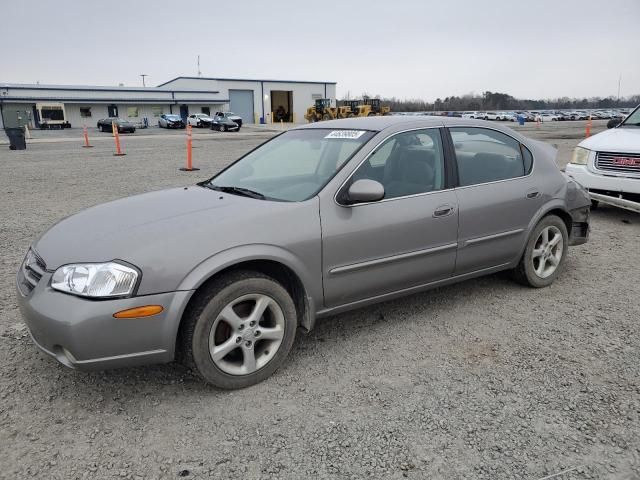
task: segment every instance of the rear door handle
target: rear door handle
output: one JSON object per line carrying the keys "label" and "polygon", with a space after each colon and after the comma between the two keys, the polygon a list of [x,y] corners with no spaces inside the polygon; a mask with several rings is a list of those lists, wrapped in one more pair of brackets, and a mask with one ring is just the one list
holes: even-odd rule
{"label": "rear door handle", "polygon": [[436,218],[448,216],[454,213],[455,209],[453,206],[449,205],[442,205],[438,207],[437,207],[433,214],[433,217]]}

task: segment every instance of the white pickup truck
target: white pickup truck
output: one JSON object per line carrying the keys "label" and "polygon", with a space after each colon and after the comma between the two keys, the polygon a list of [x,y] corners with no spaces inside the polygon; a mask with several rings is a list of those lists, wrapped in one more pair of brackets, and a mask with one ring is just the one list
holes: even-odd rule
{"label": "white pickup truck", "polygon": [[589,190],[595,208],[599,202],[613,205],[640,213],[640,106],[638,106],[623,120],[615,127],[583,140],[574,150],[572,159],[566,168],[566,173]]}

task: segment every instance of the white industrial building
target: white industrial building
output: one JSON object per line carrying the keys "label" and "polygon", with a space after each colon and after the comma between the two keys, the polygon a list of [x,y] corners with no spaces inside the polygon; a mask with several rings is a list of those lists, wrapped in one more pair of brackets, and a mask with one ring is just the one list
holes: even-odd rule
{"label": "white industrial building", "polygon": [[124,87],[82,86],[26,84],[0,84],[0,129],[6,112],[13,110],[29,112],[31,128],[39,128],[40,120],[36,104],[63,104],[67,122],[73,127],[94,126],[99,119],[110,117],[118,117],[137,123],[143,123],[145,118],[150,126],[157,126],[157,118],[164,113],[179,114],[184,118],[193,113],[213,113],[217,111],[231,111],[241,116],[244,123],[270,123],[274,121],[274,113],[279,110],[279,118],[295,123],[303,123],[306,110],[316,99],[329,98],[335,106],[336,94],[336,83],[303,81],[191,77],[178,77],[155,87]]}

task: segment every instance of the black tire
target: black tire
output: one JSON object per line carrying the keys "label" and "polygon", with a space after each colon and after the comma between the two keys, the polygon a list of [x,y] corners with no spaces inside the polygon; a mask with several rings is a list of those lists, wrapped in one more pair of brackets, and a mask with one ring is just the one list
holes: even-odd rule
{"label": "black tire", "polygon": [[[187,308],[180,330],[178,340],[179,353],[178,357],[183,364],[201,376],[207,382],[222,389],[236,389],[248,387],[264,380],[274,373],[284,362],[294,342],[297,328],[297,313],[293,300],[285,288],[269,276],[253,271],[237,271],[212,281]],[[283,338],[276,353],[268,363],[252,373],[245,375],[232,375],[221,370],[212,360],[209,348],[209,337],[216,318],[223,309],[237,298],[250,294],[260,294],[267,295],[276,301],[283,313],[285,321]]]}
{"label": "black tire", "polygon": [[[557,216],[553,215],[548,215],[540,220],[536,226],[527,242],[526,248],[518,265],[513,271],[514,278],[518,283],[535,288],[542,288],[551,285],[561,271],[567,255],[568,247],[568,237],[567,228],[563,220]],[[552,274],[545,278],[540,277],[535,271],[532,258],[533,252],[539,237],[543,230],[548,227],[553,227],[557,228],[562,236],[563,241],[561,258]]]}
{"label": "black tire", "polygon": [[101,132],[107,132],[106,126],[105,125],[101,125]]}
{"label": "black tire", "polygon": [[219,128],[221,132],[226,132],[227,128],[226,129],[226,125],[223,124],[222,126],[221,124]]}

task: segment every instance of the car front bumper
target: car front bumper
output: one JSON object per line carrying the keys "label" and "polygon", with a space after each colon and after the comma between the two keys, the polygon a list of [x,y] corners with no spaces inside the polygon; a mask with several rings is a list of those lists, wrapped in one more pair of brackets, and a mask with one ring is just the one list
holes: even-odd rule
{"label": "car front bumper", "polygon": [[[34,289],[26,296],[16,284],[18,302],[22,315],[34,342],[38,348],[68,367],[86,370],[97,370],[173,361],[175,351],[175,341],[180,318],[192,291],[181,291],[121,299],[91,300],[53,290],[49,285],[51,273],[47,272],[42,277]],[[112,315],[119,311],[145,305],[162,305],[162,313],[149,317],[132,319],[116,319]]]}
{"label": "car front bumper", "polygon": [[640,178],[627,177],[618,175],[598,174],[594,173],[585,165],[568,164],[565,170],[566,174],[570,176],[584,187],[590,190],[598,190],[614,192],[640,194]]}

